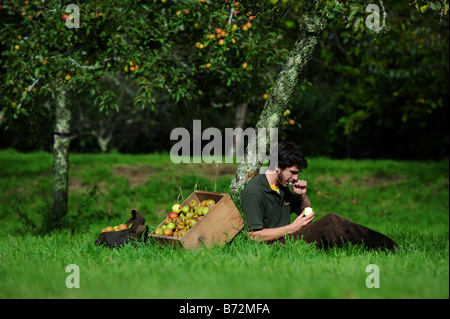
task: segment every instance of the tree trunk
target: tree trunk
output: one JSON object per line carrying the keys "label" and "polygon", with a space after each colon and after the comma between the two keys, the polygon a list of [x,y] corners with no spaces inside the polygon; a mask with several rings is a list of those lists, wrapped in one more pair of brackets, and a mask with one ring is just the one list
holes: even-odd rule
{"label": "tree trunk", "polygon": [[262,156],[261,152],[254,153],[254,150],[262,146],[270,152],[270,147],[273,141],[277,142],[277,130],[269,130],[278,128],[282,117],[294,93],[301,75],[311,57],[320,35],[326,26],[326,19],[321,17],[315,12],[308,12],[304,14],[299,36],[288,58],[286,63],[275,82],[272,90],[256,125],[257,130],[264,128],[269,131],[263,140],[259,134],[255,139],[249,141],[244,156],[230,185],[230,194],[238,207],[240,207],[240,195],[242,190],[248,181],[258,173],[266,154]]}
{"label": "tree trunk", "polygon": [[[247,103],[238,103],[240,104],[236,105],[236,110],[234,124],[234,129],[241,128],[239,129],[244,129],[245,125],[245,121],[246,113],[248,105]],[[227,155],[231,158],[235,158],[236,154],[237,156],[236,149],[240,149],[240,145],[244,143],[242,134],[236,134],[233,139],[233,143],[231,144],[230,149],[226,150],[227,151]],[[243,154],[239,154],[237,155],[241,155]]]}
{"label": "tree trunk", "polygon": [[55,228],[59,226],[62,218],[67,214],[68,200],[68,184],[69,162],[70,129],[71,112],[67,100],[67,91],[63,89],[56,89],[56,109],[55,124],[54,139],[53,156],[54,172],[53,193],[52,216],[52,227]]}

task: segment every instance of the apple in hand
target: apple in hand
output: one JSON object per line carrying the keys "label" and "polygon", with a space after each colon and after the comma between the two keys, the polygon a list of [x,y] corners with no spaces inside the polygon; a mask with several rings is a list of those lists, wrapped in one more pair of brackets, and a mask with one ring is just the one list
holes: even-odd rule
{"label": "apple in hand", "polygon": [[309,215],[313,212],[313,209],[310,207],[306,207],[303,212],[304,212],[304,215],[305,217]]}

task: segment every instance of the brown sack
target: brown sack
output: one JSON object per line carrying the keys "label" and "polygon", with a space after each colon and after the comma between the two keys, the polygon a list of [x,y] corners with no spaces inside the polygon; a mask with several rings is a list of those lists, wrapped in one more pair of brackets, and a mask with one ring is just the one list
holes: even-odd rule
{"label": "brown sack", "polygon": [[112,248],[121,246],[129,242],[135,242],[133,241],[143,242],[147,239],[148,235],[148,225],[145,225],[145,219],[140,213],[135,210],[131,210],[132,217],[125,224],[130,228],[118,231],[105,232],[100,234],[95,242],[96,246],[103,245]]}

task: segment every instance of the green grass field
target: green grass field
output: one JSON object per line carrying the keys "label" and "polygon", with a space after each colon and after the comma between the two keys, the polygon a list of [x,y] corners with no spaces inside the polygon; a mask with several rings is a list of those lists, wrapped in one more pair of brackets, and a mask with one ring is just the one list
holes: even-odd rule
{"label": "green grass field", "polygon": [[[113,153],[105,155],[71,154],[71,160],[68,229],[49,233],[45,231],[45,218],[51,203],[52,181],[52,155],[47,153],[24,154],[11,150],[1,150],[0,155],[0,217],[2,228],[0,239],[0,298],[175,298],[179,299],[240,298],[256,299],[301,298],[449,298],[449,160],[422,162],[382,160],[334,160],[323,158],[309,158],[309,167],[302,177],[308,181],[308,193],[318,218],[330,213],[335,213],[388,235],[401,246],[397,255],[365,250],[358,246],[323,251],[301,242],[289,242],[284,246],[262,244],[251,241],[241,233],[228,245],[192,251],[178,250],[150,243],[113,250],[93,245],[101,228],[124,222],[129,218],[131,210],[135,209],[145,216],[148,225],[155,226],[165,217],[173,203],[187,197],[194,189],[227,192],[236,168],[235,164],[172,164],[168,154],[124,155]],[[64,271],[68,264],[79,265],[80,288],[67,289],[65,280],[71,273]],[[379,266],[380,288],[367,288],[366,279],[372,274],[365,269],[370,263]]]}

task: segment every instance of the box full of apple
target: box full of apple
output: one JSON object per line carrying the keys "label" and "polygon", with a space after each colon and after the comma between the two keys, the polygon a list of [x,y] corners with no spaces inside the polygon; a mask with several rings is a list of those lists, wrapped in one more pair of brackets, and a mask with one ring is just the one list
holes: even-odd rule
{"label": "box full of apple", "polygon": [[154,229],[150,235],[156,241],[161,244],[167,244],[177,247],[181,247],[189,249],[194,248],[200,248],[204,245],[208,246],[224,244],[231,240],[244,226],[244,221],[240,213],[232,200],[230,195],[226,193],[219,193],[203,191],[195,191],[180,204],[176,203],[172,207],[166,218]]}

